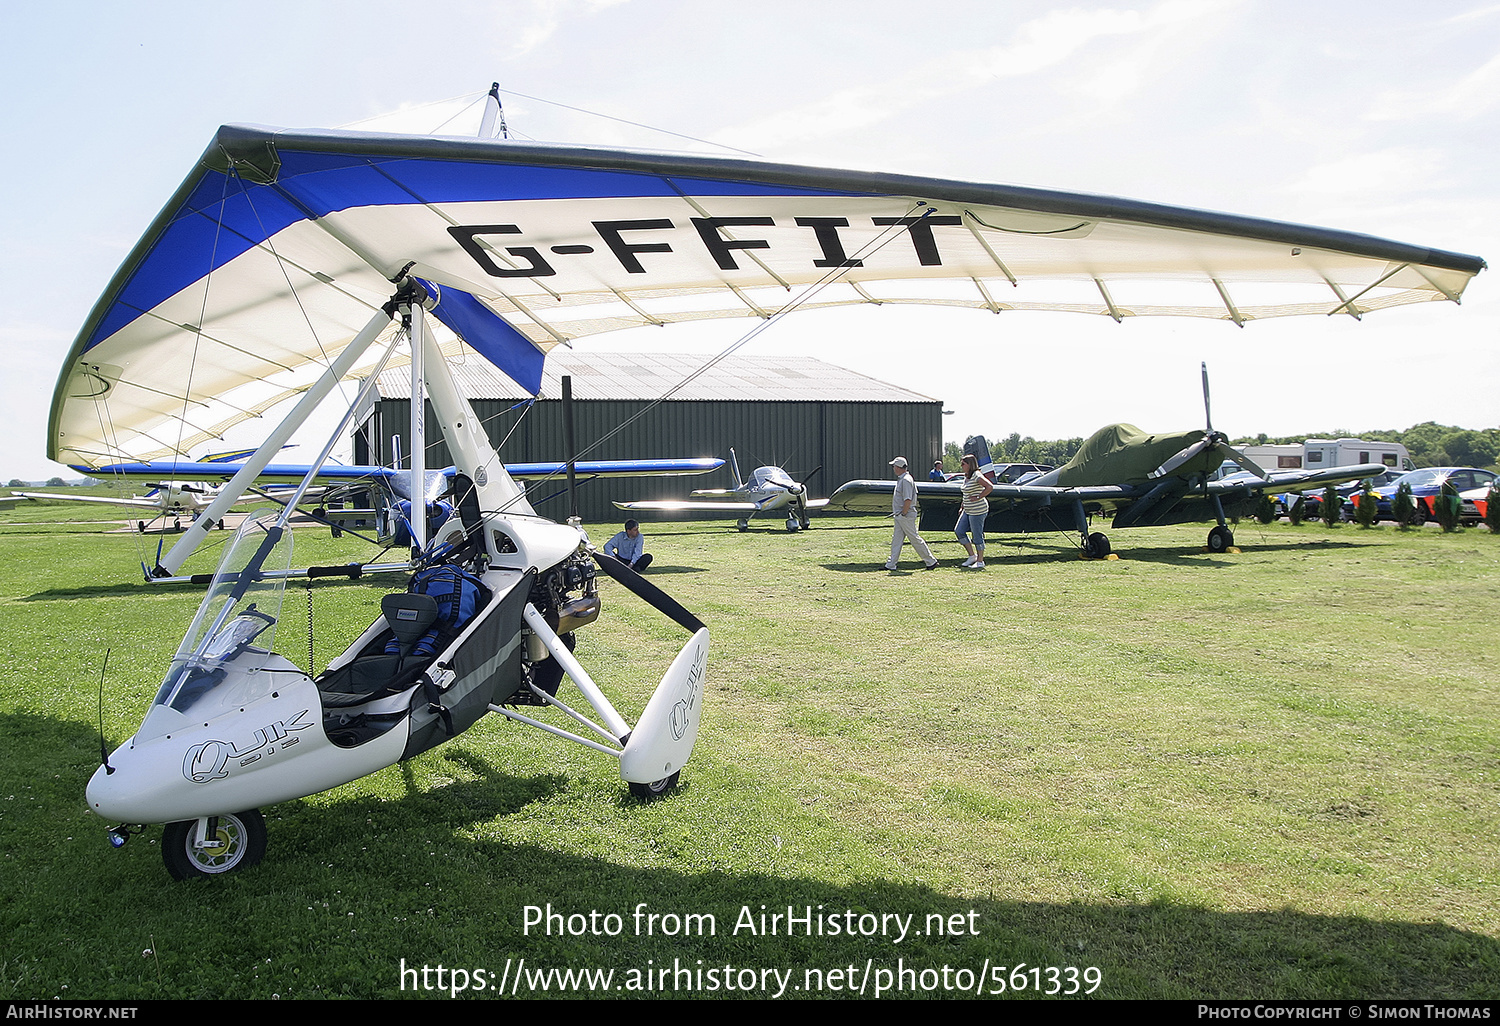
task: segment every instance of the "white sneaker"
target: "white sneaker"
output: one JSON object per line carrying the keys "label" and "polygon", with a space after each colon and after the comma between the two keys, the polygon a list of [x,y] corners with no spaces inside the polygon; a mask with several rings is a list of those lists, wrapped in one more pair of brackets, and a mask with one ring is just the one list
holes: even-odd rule
{"label": "white sneaker", "polygon": [[884,568],[889,571],[897,571],[898,567],[889,563],[884,565]]}
{"label": "white sneaker", "polygon": [[976,557],[972,555],[960,565],[964,568],[970,568],[975,565]]}

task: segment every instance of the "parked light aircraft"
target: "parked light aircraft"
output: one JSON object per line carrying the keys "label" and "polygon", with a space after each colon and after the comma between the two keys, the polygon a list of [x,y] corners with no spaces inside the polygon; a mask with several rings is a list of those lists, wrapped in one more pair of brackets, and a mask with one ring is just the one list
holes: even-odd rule
{"label": "parked light aircraft", "polygon": [[45,500],[101,504],[127,507],[152,511],[152,516],[179,515],[187,514],[195,517],[210,504],[219,490],[205,482],[172,480],[162,482],[145,495],[126,496],[99,496],[20,491],[12,492],[9,498],[37,501]]}
{"label": "parked light aircraft", "polygon": [[[190,466],[203,468],[205,472],[196,477],[185,477],[164,466],[135,476],[154,481],[154,486],[146,495],[122,496],[102,496],[61,493],[18,491],[0,499],[0,505],[14,505],[11,499],[34,501],[48,500],[121,506],[152,511],[154,515],[191,515],[194,519],[217,497],[218,488],[209,481],[235,473],[237,461],[247,458],[254,450],[249,449],[212,455]],[[93,476],[109,477],[107,470],[80,466],[72,468]],[[180,520],[174,520],[174,529],[180,529]],[[142,521],[137,524],[144,531],[146,522]]]}
{"label": "parked light aircraft", "polygon": [[655,513],[685,515],[697,518],[735,518],[737,529],[747,531],[749,519],[760,513],[785,511],[787,531],[809,528],[808,510],[826,507],[828,499],[808,499],[806,483],[795,481],[781,466],[758,467],[748,478],[742,480],[734,450],[730,448],[730,464],[735,488],[694,490],[687,500],[648,500],[612,503],[619,509],[634,513]]}
{"label": "parked light aircraft", "polygon": [[[413,495],[411,470],[380,466],[326,464],[316,470],[313,481],[323,487],[315,517],[330,524],[336,533],[373,523],[378,543],[405,546],[412,542],[411,522]],[[674,476],[708,473],[724,465],[722,458],[684,458],[678,459],[589,460],[575,461],[575,475],[579,482],[610,477]],[[163,461],[110,464],[96,468],[76,468],[97,475],[128,478],[174,476],[195,476],[204,481],[229,481],[238,468],[210,462]],[[454,515],[456,466],[425,472],[421,492],[427,511],[428,538]],[[557,478],[566,472],[566,464],[558,462],[506,463],[506,469],[516,480],[537,481]],[[285,485],[299,483],[313,468],[307,465],[269,464],[256,476],[257,483]],[[217,488],[204,487],[205,493],[217,494]],[[157,581],[174,578],[158,576]]]}
{"label": "parked light aircraft", "polygon": [[[1202,368],[1206,429],[1151,435],[1130,424],[1110,424],[1093,434],[1069,463],[1019,484],[994,484],[984,531],[998,533],[1033,533],[1044,530],[1077,530],[1081,552],[1087,558],[1105,558],[1112,552],[1107,534],[1089,531],[1090,516],[1113,515],[1113,528],[1216,521],[1207,538],[1208,551],[1222,554],[1235,543],[1226,517],[1249,514],[1260,493],[1298,491],[1362,478],[1381,471],[1381,465],[1369,464],[1308,471],[1266,472],[1227,444],[1227,436],[1212,428],[1206,365]],[[952,529],[962,498],[962,483],[917,483],[923,530]],[[833,506],[851,511],[882,512],[889,508],[893,482],[861,480],[844,483],[829,500]],[[1231,480],[1210,480],[1226,460],[1241,466],[1250,476],[1235,475]]]}
{"label": "parked light aircraft", "polygon": [[[632,791],[655,795],[671,788],[692,753],[702,712],[710,632],[687,610],[595,548],[581,528],[540,518],[503,464],[457,385],[449,357],[485,358],[536,394],[549,347],[602,331],[715,317],[777,318],[794,310],[856,303],[937,302],[988,310],[1053,309],[1122,317],[1173,313],[1233,320],[1315,312],[1357,315],[1395,304],[1459,297],[1483,260],[1346,233],[1076,194],[746,161],[483,140],[224,127],[126,260],[82,327],[59,377],[49,424],[48,456],[78,466],[181,458],[238,422],[291,408],[159,565],[169,573],[342,379],[366,381],[334,435],[344,431],[399,348],[411,368],[411,477],[425,481],[422,397],[426,392],[454,461],[457,514],[428,545],[425,517],[413,517],[414,542],[431,565],[474,572],[490,595],[428,661],[411,659],[410,630],[431,612],[402,593],[316,677],[273,652],[281,615],[275,567],[290,566],[288,512],[248,519],[237,534],[140,727],[92,776],[87,801],[120,842],[141,824],[168,823],[163,855],[174,875],[217,874],[258,861],[266,843],[259,807],[329,789],[444,742],[490,711],[536,726],[615,758]],[[633,726],[614,707],[563,638],[599,614],[599,568],[692,633]],[[553,705],[598,740],[516,711],[519,702]],[[595,713],[587,717],[547,691],[561,675],[562,668]],[[1165,497],[1148,491],[1131,508],[1147,511]]]}

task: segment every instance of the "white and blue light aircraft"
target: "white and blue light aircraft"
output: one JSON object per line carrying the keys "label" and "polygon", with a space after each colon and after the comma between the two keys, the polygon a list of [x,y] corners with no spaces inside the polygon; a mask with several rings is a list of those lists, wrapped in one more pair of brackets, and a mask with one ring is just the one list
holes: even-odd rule
{"label": "white and blue light aircraft", "polygon": [[[319,488],[318,504],[311,517],[328,524],[336,534],[374,525],[376,543],[405,547],[413,542],[412,513],[414,498],[419,491],[427,512],[426,532],[429,538],[453,516],[459,497],[453,489],[460,470],[455,466],[424,472],[422,489],[412,489],[412,471],[385,466],[328,464],[317,468],[312,480]],[[105,478],[195,478],[199,483],[192,493],[200,499],[192,511],[201,513],[218,494],[218,483],[230,481],[238,467],[215,461],[158,461],[152,462],[106,464],[98,467],[74,467],[87,475]],[[575,479],[580,483],[600,478],[693,475],[712,472],[725,464],[718,458],[587,460],[575,461]],[[506,469],[515,480],[533,482],[556,480],[566,474],[567,464],[560,462],[506,463]],[[276,486],[280,491],[301,481],[313,468],[307,465],[270,463],[256,477],[257,484]],[[159,568],[147,580],[172,581],[180,579]],[[283,501],[278,492],[258,493],[278,503]],[[70,499],[62,494],[35,497]]]}

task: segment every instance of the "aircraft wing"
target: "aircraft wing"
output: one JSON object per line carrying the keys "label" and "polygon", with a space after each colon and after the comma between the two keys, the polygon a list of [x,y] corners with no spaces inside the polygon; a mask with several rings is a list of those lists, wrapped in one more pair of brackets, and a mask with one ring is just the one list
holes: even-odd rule
{"label": "aircraft wing", "polygon": [[49,500],[105,504],[148,509],[159,511],[163,509],[163,503],[146,498],[130,497],[86,496],[51,493],[14,492],[10,497],[28,500]]}
{"label": "aircraft wing", "polygon": [[[638,460],[601,460],[579,461],[575,462],[575,475],[593,477],[623,477],[691,475],[708,473],[723,466],[725,461],[717,458],[688,458],[684,459]],[[566,474],[566,464],[559,462],[515,464],[507,463],[506,468],[512,477],[519,479],[534,479]]]}
{"label": "aircraft wing", "polygon": [[[149,461],[74,468],[93,476],[182,480],[227,481],[240,469],[237,464],[197,461]],[[693,458],[689,459],[577,461],[575,474],[582,477],[691,475],[711,472],[722,466],[724,461],[716,458]],[[382,466],[325,464],[315,477],[315,482],[327,486],[351,486],[390,480],[407,473]],[[309,465],[269,464],[256,479],[263,483],[296,484],[306,476]],[[566,464],[561,462],[506,464],[508,471],[516,478],[536,479],[566,474]],[[454,468],[438,471],[451,478]]]}
{"label": "aircraft wing", "polygon": [[[60,372],[49,421],[48,457],[85,466],[182,458],[306,389],[393,293],[392,281],[410,273],[430,293],[436,342],[445,354],[481,355],[535,394],[547,350],[585,336],[633,327],[860,304],[941,304],[983,310],[1056,310],[1108,316],[1191,315],[1242,323],[1282,315],[1362,314],[1403,303],[1459,299],[1483,259],[1345,232],[1077,193],[710,157],[489,140],[224,126],[117,272],[85,322]],[[382,347],[375,345],[348,369],[349,378],[368,377]]]}
{"label": "aircraft wing", "polygon": [[764,510],[764,504],[749,502],[681,500],[644,500],[632,502],[613,502],[614,506],[627,512],[669,512],[741,517]]}
{"label": "aircraft wing", "polygon": [[1378,464],[1364,464],[1328,468],[1314,471],[1301,470],[1293,471],[1271,472],[1266,477],[1210,482],[1207,487],[1207,494],[1225,495],[1240,492],[1300,492],[1312,488],[1355,481],[1382,473],[1391,468]]}
{"label": "aircraft wing", "polygon": [[[1080,500],[1088,510],[1109,509],[1138,497],[1146,489],[1125,485],[1111,485],[1068,487],[996,484],[988,497],[991,509],[1037,508]],[[894,483],[890,480],[856,480],[841,485],[827,502],[835,508],[851,512],[890,514]],[[962,486],[956,483],[916,482],[919,505],[950,505],[956,507],[962,502]]]}

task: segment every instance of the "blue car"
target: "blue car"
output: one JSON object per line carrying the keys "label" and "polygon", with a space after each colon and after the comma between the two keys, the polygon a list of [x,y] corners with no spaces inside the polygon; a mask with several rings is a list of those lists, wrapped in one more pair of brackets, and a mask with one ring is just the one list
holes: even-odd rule
{"label": "blue car", "polygon": [[[1406,473],[1391,483],[1375,489],[1377,504],[1377,520],[1393,520],[1392,503],[1397,489],[1404,483],[1411,488],[1415,509],[1408,523],[1420,525],[1436,516],[1435,501],[1445,483],[1451,483],[1459,493],[1476,489],[1492,487],[1498,476],[1490,471],[1475,468],[1453,467],[1434,467],[1419,469]],[[1345,506],[1345,513],[1351,518],[1362,493],[1356,492]]]}

